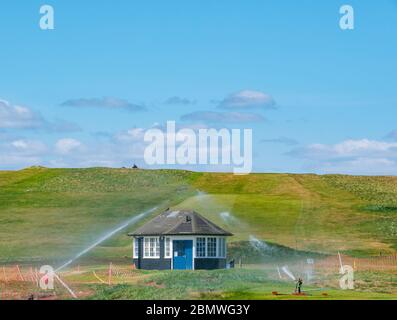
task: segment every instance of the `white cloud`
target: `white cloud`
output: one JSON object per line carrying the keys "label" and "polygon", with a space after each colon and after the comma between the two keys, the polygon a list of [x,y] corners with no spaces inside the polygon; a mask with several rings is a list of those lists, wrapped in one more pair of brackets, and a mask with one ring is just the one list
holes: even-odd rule
{"label": "white cloud", "polygon": [[40,113],[36,112],[29,108],[24,106],[17,105],[13,105],[7,101],[0,99],[0,129],[37,129],[44,130],[50,132],[72,132],[81,131],[81,128],[77,125],[73,123],[59,119],[55,119],[55,121],[48,121],[42,117]]}
{"label": "white cloud", "polygon": [[4,169],[8,168],[12,169],[42,164],[42,157],[45,156],[48,151],[47,146],[43,142],[35,140],[21,139],[9,139],[6,138],[0,142],[0,168]]}
{"label": "white cloud", "polygon": [[143,141],[143,138],[145,133],[145,129],[141,128],[135,128],[124,131],[117,133],[114,137],[117,141],[124,142],[136,142]]}
{"label": "white cloud", "polygon": [[142,105],[133,103],[123,99],[112,97],[104,97],[102,98],[87,98],[71,99],[66,101],[61,104],[61,106],[74,107],[94,107],[110,109],[124,109],[132,112],[145,111],[146,107]]}
{"label": "white cloud", "polygon": [[366,174],[371,175],[397,175],[397,142],[390,142],[366,139],[360,139],[358,140],[346,140],[336,144],[313,144],[300,148],[296,148],[289,152],[289,155],[305,159],[305,168],[313,171],[324,173]]}
{"label": "white cloud", "polygon": [[268,143],[281,144],[290,146],[299,144],[300,143],[296,140],[291,138],[281,136],[281,137],[270,139],[263,139],[259,141],[262,143]]}
{"label": "white cloud", "polygon": [[[39,165],[51,167],[94,167],[98,166],[115,167],[130,167],[135,163],[141,166],[146,167],[143,158],[145,149],[147,145],[144,141],[144,136],[147,129],[154,128],[162,130],[167,129],[165,124],[154,123],[150,128],[133,128],[113,134],[106,134],[106,139],[94,139],[83,142],[77,138],[68,137],[64,137],[51,143],[49,148],[45,143],[35,140],[31,140],[19,137],[11,136],[4,134],[0,131],[1,137],[5,138],[0,143],[0,169],[17,169],[34,165]],[[203,128],[208,128],[207,125],[198,124],[188,125],[182,123],[176,127],[177,132],[182,129],[190,129],[192,133]]]}
{"label": "white cloud", "polygon": [[316,159],[331,158],[362,157],[374,157],[397,156],[397,143],[365,139],[359,140],[347,140],[333,145],[325,144],[312,144],[302,148],[298,148],[291,151],[291,154],[302,157]]}
{"label": "white cloud", "polygon": [[397,130],[394,130],[390,132],[386,137],[386,139],[388,139],[392,140],[397,141]]}
{"label": "white cloud", "polygon": [[339,161],[326,161],[315,164],[311,168],[320,173],[325,174],[342,174],[365,175],[397,175],[397,163],[395,160],[384,158],[357,158],[355,159]]}
{"label": "white cloud", "polygon": [[202,111],[198,111],[189,114],[183,115],[181,118],[182,121],[187,121],[194,122],[199,121],[213,123],[215,124],[220,123],[244,123],[261,122],[265,119],[260,115],[252,113],[230,112],[224,112]]}
{"label": "white cloud", "polygon": [[221,101],[218,107],[225,109],[240,109],[240,110],[253,108],[257,108],[268,109],[275,108],[276,104],[272,96],[268,94],[258,91],[248,90],[244,90],[236,93],[231,94]]}
{"label": "white cloud", "polygon": [[[74,139],[67,138],[59,140],[55,145],[53,154],[49,154],[49,159],[45,164],[51,167],[94,167],[98,166],[115,167],[130,167],[135,163],[141,166],[145,167],[145,163],[143,159],[144,152],[148,143],[143,140],[147,129],[155,128],[161,130],[167,135],[166,126],[157,123],[148,128],[134,128],[116,133],[112,135],[107,135],[107,139],[96,139],[90,143],[82,143]],[[179,125],[176,129],[178,131],[182,129],[190,129],[192,134],[202,128],[206,128],[206,126],[196,124],[192,126]],[[177,142],[178,145],[183,142]]]}
{"label": "white cloud", "polygon": [[55,147],[56,152],[63,155],[66,155],[72,152],[73,151],[79,150],[83,146],[81,142],[77,140],[69,138],[63,138],[65,139],[61,139],[56,142]]}
{"label": "white cloud", "polygon": [[31,140],[30,140],[21,139],[10,142],[10,146],[16,151],[18,151],[22,153],[33,155],[37,155],[44,154],[47,150],[47,146],[43,143],[41,141]]}
{"label": "white cloud", "polygon": [[17,128],[21,129],[32,128],[38,128],[44,125],[45,123],[40,114],[33,111],[29,108],[17,105],[12,105],[8,102],[4,100],[0,100],[0,128],[4,129]]}
{"label": "white cloud", "polygon": [[165,100],[164,104],[171,105],[182,105],[186,106],[188,105],[192,105],[196,103],[196,101],[186,98],[176,96],[172,96],[174,97],[171,97],[166,100]]}
{"label": "white cloud", "polygon": [[132,128],[132,129],[120,132],[113,135],[109,134],[106,139],[95,140],[90,143],[83,143],[75,139],[65,138],[58,141],[55,145],[55,152],[47,164],[52,167],[94,167],[98,166],[113,167],[131,167],[137,160],[142,159],[145,145],[143,141],[144,129],[140,128]]}

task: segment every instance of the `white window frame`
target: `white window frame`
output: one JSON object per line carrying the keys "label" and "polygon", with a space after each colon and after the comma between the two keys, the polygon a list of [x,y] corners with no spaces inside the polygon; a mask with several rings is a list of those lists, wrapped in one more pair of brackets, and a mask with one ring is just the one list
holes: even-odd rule
{"label": "white window frame", "polygon": [[[208,236],[197,236],[195,239],[195,253],[194,251],[195,258],[214,259],[223,259],[227,257],[227,239],[226,237]],[[215,238],[216,240],[216,255],[214,256],[209,256],[208,253],[208,239],[210,238]],[[205,240],[205,256],[198,256],[197,247],[198,249],[197,243],[198,238],[204,238]],[[222,252],[221,246],[224,242],[224,252]]]}
{"label": "white window frame", "polygon": [[[170,237],[165,237],[164,240],[164,258],[168,259],[172,258],[172,240]],[[168,253],[167,255],[167,251],[168,249]]]}
{"label": "white window frame", "polygon": [[133,259],[138,259],[139,257],[139,240],[138,238],[134,238],[133,241]]}
{"label": "white window frame", "polygon": [[[146,259],[159,259],[160,257],[160,241],[159,237],[144,237],[143,240],[143,258]],[[154,238],[154,242],[153,251],[151,245]],[[155,253],[152,255],[151,256],[151,251]]]}

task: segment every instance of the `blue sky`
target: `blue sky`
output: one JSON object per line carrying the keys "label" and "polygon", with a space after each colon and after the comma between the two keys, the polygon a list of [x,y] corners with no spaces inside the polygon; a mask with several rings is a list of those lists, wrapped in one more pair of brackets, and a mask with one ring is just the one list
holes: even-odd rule
{"label": "blue sky", "polygon": [[[176,120],[179,127],[204,125],[209,127],[252,128],[254,136],[254,172],[296,172],[374,174],[397,174],[397,92],[396,88],[397,60],[397,0],[365,1],[286,1],[243,0],[98,1],[42,1],[2,0],[0,8],[0,169],[17,169],[32,165],[43,165],[51,167],[131,166],[134,161],[145,168],[142,158],[142,132],[156,124],[162,125],[168,120]],[[55,12],[55,30],[42,31],[39,27],[39,7],[44,4],[53,5]],[[342,31],[339,27],[339,8],[344,4],[352,5],[355,11],[355,30]],[[236,112],[232,122],[210,122],[208,113],[230,120],[230,112]],[[237,110],[227,108],[233,99],[243,99],[247,104]],[[218,170],[204,166],[187,168],[195,170]],[[261,102],[252,108],[252,94]]]}

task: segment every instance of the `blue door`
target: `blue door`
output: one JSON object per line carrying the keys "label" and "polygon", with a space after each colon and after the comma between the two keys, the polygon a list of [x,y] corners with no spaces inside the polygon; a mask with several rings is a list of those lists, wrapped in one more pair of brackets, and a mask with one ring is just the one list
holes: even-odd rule
{"label": "blue door", "polygon": [[173,269],[180,270],[192,270],[193,268],[193,257],[192,253],[193,241],[191,240],[174,240],[173,243]]}

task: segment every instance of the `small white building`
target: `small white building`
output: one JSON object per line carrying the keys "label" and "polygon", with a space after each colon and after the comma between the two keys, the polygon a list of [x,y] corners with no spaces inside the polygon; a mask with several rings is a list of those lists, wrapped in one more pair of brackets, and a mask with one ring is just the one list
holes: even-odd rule
{"label": "small white building", "polygon": [[233,234],[224,230],[205,218],[193,211],[181,210],[177,211],[167,210],[128,236],[133,236],[133,258],[136,269],[161,270],[172,269],[183,270],[206,269],[222,269],[226,267],[227,247],[227,238]]}

